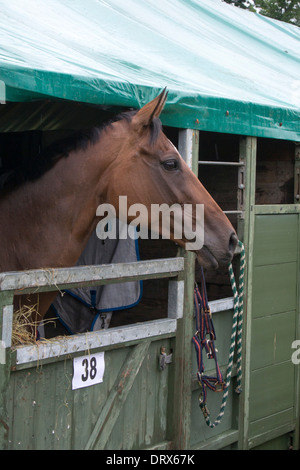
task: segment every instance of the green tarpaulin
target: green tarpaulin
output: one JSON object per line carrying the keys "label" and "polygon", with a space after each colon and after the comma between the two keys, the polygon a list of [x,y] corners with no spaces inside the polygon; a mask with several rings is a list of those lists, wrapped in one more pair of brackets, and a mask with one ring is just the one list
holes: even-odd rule
{"label": "green tarpaulin", "polygon": [[23,102],[41,99],[62,99],[109,106],[139,107],[155,96],[166,86],[170,92],[162,118],[163,124],[180,127],[277,138],[300,141],[300,28],[280,22],[231,6],[219,0],[53,0],[0,0],[0,95],[7,101]]}

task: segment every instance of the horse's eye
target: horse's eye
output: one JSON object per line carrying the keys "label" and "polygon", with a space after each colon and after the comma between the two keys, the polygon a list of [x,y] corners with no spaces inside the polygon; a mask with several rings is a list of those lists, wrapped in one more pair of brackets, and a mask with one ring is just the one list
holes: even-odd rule
{"label": "horse's eye", "polygon": [[162,163],[162,164],[165,170],[169,171],[173,171],[179,169],[179,164],[177,160],[175,159],[169,159],[171,160],[167,160],[163,162]]}

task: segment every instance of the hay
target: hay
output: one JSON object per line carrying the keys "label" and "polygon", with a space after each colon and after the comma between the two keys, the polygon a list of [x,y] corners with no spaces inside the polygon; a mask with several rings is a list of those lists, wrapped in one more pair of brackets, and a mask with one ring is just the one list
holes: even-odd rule
{"label": "hay", "polygon": [[[38,315],[37,304],[33,305],[24,305],[18,310],[14,313],[13,317],[12,338],[12,346],[25,345],[30,345],[37,344],[37,333],[38,323],[32,320]],[[54,319],[50,319],[46,322],[54,322]]]}

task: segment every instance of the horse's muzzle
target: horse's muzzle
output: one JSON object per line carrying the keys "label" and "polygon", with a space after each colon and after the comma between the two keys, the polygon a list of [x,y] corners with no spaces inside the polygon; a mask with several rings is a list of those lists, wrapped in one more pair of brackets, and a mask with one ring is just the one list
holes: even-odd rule
{"label": "horse's muzzle", "polygon": [[238,243],[238,238],[235,232],[233,232],[230,237],[229,242],[229,254],[230,258],[228,262],[230,262],[233,256]]}
{"label": "horse's muzzle", "polygon": [[200,265],[207,269],[215,270],[222,266],[226,265],[231,262],[238,242],[238,238],[235,232],[231,232],[233,233],[230,235],[227,247],[222,250],[218,246],[218,249],[212,246],[205,244],[202,249],[196,252],[198,261]]}

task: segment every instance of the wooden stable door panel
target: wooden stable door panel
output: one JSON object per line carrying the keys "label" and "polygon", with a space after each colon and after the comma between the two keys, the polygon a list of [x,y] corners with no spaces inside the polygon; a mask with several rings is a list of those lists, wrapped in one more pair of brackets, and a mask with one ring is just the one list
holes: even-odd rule
{"label": "wooden stable door panel", "polygon": [[297,260],[298,252],[298,214],[278,214],[274,215],[257,215],[255,219],[254,242],[253,258],[254,266],[258,266],[281,263],[285,263]]}
{"label": "wooden stable door panel", "polygon": [[[293,407],[274,414],[272,414],[261,419],[258,419],[250,423],[249,428],[249,443],[252,448],[252,438],[256,436],[261,436],[264,432],[266,435],[264,444],[265,450],[269,440],[268,431],[271,436],[274,429],[279,428],[283,425],[289,426],[294,420],[295,411]],[[281,450],[276,447],[272,450]]]}
{"label": "wooden stable door panel", "polygon": [[292,426],[295,419],[295,367],[291,360],[292,351],[291,347],[292,343],[297,336],[296,331],[298,320],[298,258],[299,214],[286,214],[256,215],[255,220],[253,254],[251,318],[250,375],[249,406],[249,436],[255,440],[260,436],[282,426]]}
{"label": "wooden stable door panel", "polygon": [[163,346],[168,353],[173,345],[173,339],[141,341],[137,345],[113,349],[105,352],[105,370],[102,383],[78,389],[72,391],[73,361],[68,358],[58,358],[53,362],[12,372],[9,390],[9,448],[24,450],[81,450],[87,448],[99,450],[124,450],[145,448],[149,446],[155,446],[167,441],[173,436],[173,430],[169,428],[169,413],[174,391],[173,375],[174,363],[168,364],[165,370],[160,370],[159,363],[160,351]]}
{"label": "wooden stable door panel", "polygon": [[253,320],[253,330],[251,340],[251,370],[255,370],[264,367],[273,365],[277,363],[290,360],[291,356],[291,345],[295,338],[295,311],[291,311],[273,315],[257,318]]}
{"label": "wooden stable door panel", "polygon": [[294,407],[294,366],[291,361],[289,361],[272,366],[260,369],[256,371],[252,372],[250,386],[250,421],[255,421]]}
{"label": "wooden stable door panel", "polygon": [[288,312],[296,309],[296,302],[297,288],[296,284],[297,274],[297,262],[286,263],[260,266],[253,269],[253,290],[252,313],[253,318],[255,318],[278,313]]}

